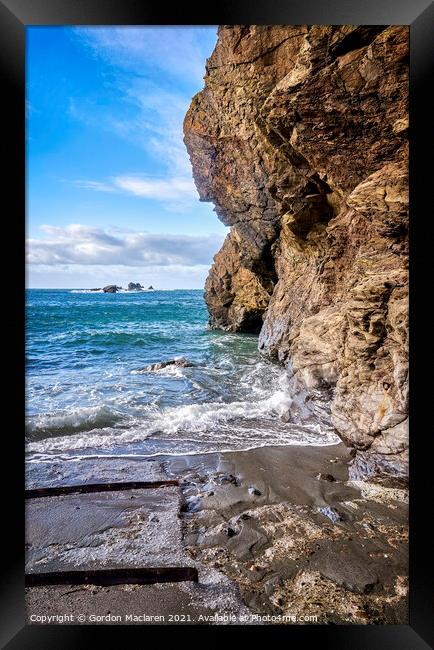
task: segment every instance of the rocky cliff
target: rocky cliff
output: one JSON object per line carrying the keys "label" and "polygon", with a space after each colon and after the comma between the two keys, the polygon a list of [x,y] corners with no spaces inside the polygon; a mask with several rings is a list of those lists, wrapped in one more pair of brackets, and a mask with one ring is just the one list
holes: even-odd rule
{"label": "rocky cliff", "polygon": [[295,398],[294,411],[302,405],[314,410],[318,394],[329,401],[331,421],[344,441],[358,450],[353,472],[405,475],[407,460],[407,403],[408,381],[407,347],[408,111],[408,27],[399,26],[225,26],[219,28],[217,45],[206,65],[205,87],[193,100],[184,121],[185,139],[201,201],[213,201],[218,217],[232,228],[215,260],[206,283],[206,298],[212,326],[237,331],[259,331],[259,348],[262,354],[287,366]]}

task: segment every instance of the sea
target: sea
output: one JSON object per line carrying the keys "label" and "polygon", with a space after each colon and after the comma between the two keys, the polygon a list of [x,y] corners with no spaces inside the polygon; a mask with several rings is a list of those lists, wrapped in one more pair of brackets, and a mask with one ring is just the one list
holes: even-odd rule
{"label": "sea", "polygon": [[[258,336],[214,330],[209,327],[207,310],[202,290],[177,290],[107,293],[76,289],[28,289],[26,299],[26,452],[28,463],[58,458],[78,460],[85,457],[147,457],[240,450],[269,445],[324,445],[337,443],[334,431],[321,421],[298,422],[288,417],[293,399],[287,371],[258,354]],[[183,357],[189,366],[170,365],[152,372],[149,365]]]}

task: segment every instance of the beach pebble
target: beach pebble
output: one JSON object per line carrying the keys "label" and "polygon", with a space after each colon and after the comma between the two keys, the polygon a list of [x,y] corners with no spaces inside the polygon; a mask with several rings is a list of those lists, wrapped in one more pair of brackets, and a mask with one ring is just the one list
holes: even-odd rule
{"label": "beach pebble", "polygon": [[261,492],[256,488],[252,486],[248,488],[248,490],[249,494],[257,496],[261,496]]}
{"label": "beach pebble", "polygon": [[226,475],[225,475],[221,478],[221,482],[222,484],[227,483],[231,483],[237,486],[239,485],[239,481],[234,475],[230,474]]}
{"label": "beach pebble", "polygon": [[335,479],[331,474],[325,473],[319,473],[317,476],[318,479],[321,480],[330,482],[334,482],[335,480]]}
{"label": "beach pebble", "polygon": [[329,506],[324,506],[326,507],[322,507],[318,508],[319,512],[330,519],[333,523],[335,523],[340,522],[345,520],[345,515],[334,508]]}

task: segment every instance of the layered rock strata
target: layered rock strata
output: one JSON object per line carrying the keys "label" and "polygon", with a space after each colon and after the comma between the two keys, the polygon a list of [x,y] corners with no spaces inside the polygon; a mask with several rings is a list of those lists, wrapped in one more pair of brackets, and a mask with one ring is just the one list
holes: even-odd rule
{"label": "layered rock strata", "polygon": [[329,398],[331,419],[342,440],[358,450],[354,471],[406,474],[407,455],[408,331],[407,274],[408,188],[408,27],[400,26],[220,26],[216,47],[206,65],[205,87],[193,100],[184,121],[185,138],[200,199],[213,202],[218,216],[231,230],[215,259],[205,286],[211,326],[236,331],[259,331],[259,349],[264,355],[287,366],[294,395],[316,408],[312,396],[321,391]]}

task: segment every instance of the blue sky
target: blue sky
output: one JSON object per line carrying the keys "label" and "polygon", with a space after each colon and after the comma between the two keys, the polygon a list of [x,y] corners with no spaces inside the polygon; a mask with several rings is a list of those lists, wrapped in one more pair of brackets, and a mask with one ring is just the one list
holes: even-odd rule
{"label": "blue sky", "polygon": [[193,95],[202,89],[206,58],[210,56],[216,41],[216,27],[28,27],[27,32],[27,255],[28,287],[81,288],[136,281],[162,288],[202,288],[213,256],[221,245],[227,230],[218,220],[211,204],[200,203],[192,178],[190,163],[182,138],[182,121]]}

